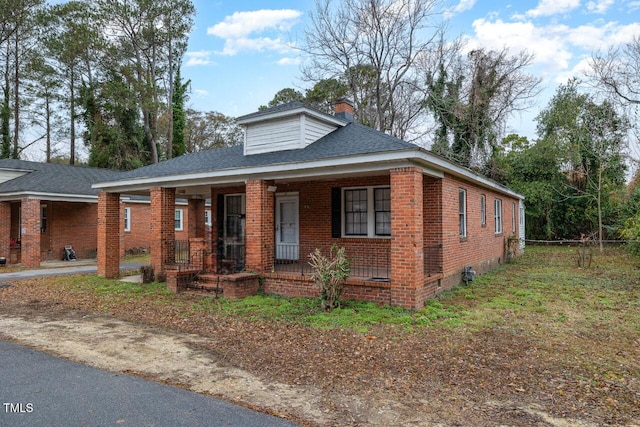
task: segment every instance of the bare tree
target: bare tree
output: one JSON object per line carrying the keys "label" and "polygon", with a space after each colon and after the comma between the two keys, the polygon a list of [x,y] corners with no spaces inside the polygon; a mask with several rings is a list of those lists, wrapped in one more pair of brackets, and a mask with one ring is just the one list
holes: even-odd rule
{"label": "bare tree", "polygon": [[314,12],[310,14],[311,24],[305,31],[305,44],[303,49],[308,55],[308,61],[303,70],[303,77],[308,81],[336,78],[346,82],[354,103],[356,120],[372,127],[403,139],[415,128],[416,122],[424,108],[418,70],[415,65],[420,57],[436,46],[442,27],[439,17],[440,0],[345,0],[336,5],[330,0],[317,0]]}
{"label": "bare tree", "polygon": [[599,85],[625,102],[629,104],[640,105],[640,35],[636,35],[631,42],[619,47],[609,49],[606,54],[602,54],[598,53],[593,55],[590,62],[591,68],[590,77],[594,78]]}
{"label": "bare tree", "polygon": [[439,127],[436,133],[436,143],[440,154],[447,155],[467,166],[483,166],[504,133],[506,122],[511,114],[531,107],[535,98],[540,92],[540,79],[526,72],[526,68],[532,63],[534,57],[524,51],[512,56],[506,47],[499,51],[476,49],[465,55],[460,54],[452,58],[450,54],[440,54],[440,61],[425,70],[428,90],[426,104],[431,111]]}

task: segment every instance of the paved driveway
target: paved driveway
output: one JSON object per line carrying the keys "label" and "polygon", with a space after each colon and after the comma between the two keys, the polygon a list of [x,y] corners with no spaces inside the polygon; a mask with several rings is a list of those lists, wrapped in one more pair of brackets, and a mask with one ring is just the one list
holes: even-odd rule
{"label": "paved driveway", "polygon": [[[97,272],[97,266],[94,264],[84,264],[74,265],[71,263],[67,263],[69,267],[58,267],[44,268],[3,273],[0,267],[0,283],[5,282],[9,282],[13,280],[17,280],[30,279],[47,276],[58,276],[80,274],[89,274]],[[138,263],[124,263],[120,265],[120,270],[138,270],[144,264]]]}
{"label": "paved driveway", "polygon": [[50,356],[44,353],[0,340],[0,426],[211,426],[263,426],[268,427],[295,426],[278,418],[259,413],[209,397],[129,376],[105,371]]}

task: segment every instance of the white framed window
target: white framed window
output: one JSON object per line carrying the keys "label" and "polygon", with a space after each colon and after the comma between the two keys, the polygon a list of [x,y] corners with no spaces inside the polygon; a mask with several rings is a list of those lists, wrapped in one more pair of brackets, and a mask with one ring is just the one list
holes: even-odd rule
{"label": "white framed window", "polygon": [[131,230],[131,208],[129,207],[125,207],[124,210],[124,231],[126,232],[130,232]]}
{"label": "white framed window", "polygon": [[174,227],[176,231],[182,231],[183,229],[183,209],[175,209],[174,214]]}
{"label": "white framed window", "polygon": [[463,238],[467,237],[466,210],[466,190],[461,188],[459,190],[459,237]]}
{"label": "white framed window", "polygon": [[516,231],[516,204],[514,203],[512,203],[512,233],[515,233]]}
{"label": "white framed window", "polygon": [[483,194],[481,194],[480,201],[480,212],[481,226],[486,226],[486,196]]}
{"label": "white framed window", "polygon": [[502,200],[500,199],[495,199],[494,203],[494,207],[495,229],[495,233],[498,234],[502,233]]}
{"label": "white framed window", "polygon": [[212,226],[212,223],[211,210],[205,210],[204,215],[205,225],[208,226]]}
{"label": "white framed window", "polygon": [[525,208],[523,204],[521,202],[519,209],[519,225],[522,231],[525,225]]}
{"label": "white framed window", "polygon": [[391,235],[391,192],[390,187],[365,187],[363,188],[349,188],[343,189],[343,235],[348,236],[375,237],[379,236],[384,237]]}

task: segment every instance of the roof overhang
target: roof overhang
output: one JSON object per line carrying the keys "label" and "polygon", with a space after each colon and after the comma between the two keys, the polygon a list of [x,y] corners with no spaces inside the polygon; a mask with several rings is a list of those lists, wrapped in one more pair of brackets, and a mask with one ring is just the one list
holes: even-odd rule
{"label": "roof overhang", "polygon": [[262,122],[284,118],[297,115],[304,114],[315,118],[318,120],[335,125],[339,127],[345,126],[347,123],[343,120],[316,110],[308,108],[304,106],[302,106],[295,108],[276,112],[272,112],[261,114],[254,114],[238,118],[236,121],[238,125],[243,126],[258,122]]}
{"label": "roof overhang", "polygon": [[355,155],[300,162],[215,170],[197,173],[147,177],[93,184],[93,188],[109,192],[140,194],[147,193],[151,187],[172,187],[177,189],[189,187],[202,187],[202,194],[206,193],[206,187],[240,185],[252,179],[279,180],[298,180],[307,178],[326,179],[358,175],[386,173],[389,169],[400,167],[419,166],[425,175],[442,179],[447,173],[479,184],[519,199],[524,199],[521,195],[498,183],[431,153],[421,148],[417,147],[411,149]]}
{"label": "roof overhang", "polygon": [[21,192],[16,192],[0,193],[0,201],[18,201],[26,199],[33,200],[68,202],[85,203],[98,203],[98,195],[88,195],[66,194],[39,192],[23,191]]}

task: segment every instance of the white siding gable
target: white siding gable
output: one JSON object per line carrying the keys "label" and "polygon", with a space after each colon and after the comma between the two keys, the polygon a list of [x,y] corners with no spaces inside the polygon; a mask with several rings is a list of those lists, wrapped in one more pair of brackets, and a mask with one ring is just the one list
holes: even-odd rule
{"label": "white siding gable", "polygon": [[0,170],[0,183],[3,183],[16,178],[23,175],[27,173],[28,172],[23,171],[7,170]]}
{"label": "white siding gable", "polygon": [[319,118],[298,110],[296,114],[272,118],[266,117],[262,120],[255,121],[244,124],[245,129],[244,154],[248,155],[303,148],[316,141],[339,127],[338,123]]}

